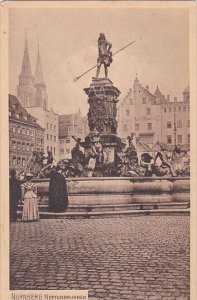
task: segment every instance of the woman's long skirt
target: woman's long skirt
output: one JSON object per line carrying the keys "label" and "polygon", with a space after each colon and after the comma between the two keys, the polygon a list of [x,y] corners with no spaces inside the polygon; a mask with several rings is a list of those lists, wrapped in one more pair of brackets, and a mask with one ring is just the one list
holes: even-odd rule
{"label": "woman's long skirt", "polygon": [[22,221],[29,221],[38,220],[39,218],[38,203],[38,199],[36,198],[25,198],[24,201],[22,216]]}

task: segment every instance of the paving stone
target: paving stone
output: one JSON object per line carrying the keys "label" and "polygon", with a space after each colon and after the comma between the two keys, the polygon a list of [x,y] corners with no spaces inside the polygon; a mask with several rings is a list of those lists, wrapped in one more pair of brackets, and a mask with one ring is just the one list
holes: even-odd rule
{"label": "paving stone", "polygon": [[10,231],[10,246],[11,252],[10,269],[11,273],[10,280],[10,288],[22,290],[27,289],[89,289],[89,296],[97,300],[102,299],[135,300],[139,299],[148,300],[168,300],[189,300],[189,224],[189,216],[163,216],[148,216],[117,218],[87,219],[74,220],[70,219],[50,219],[28,224],[21,222],[12,224]]}

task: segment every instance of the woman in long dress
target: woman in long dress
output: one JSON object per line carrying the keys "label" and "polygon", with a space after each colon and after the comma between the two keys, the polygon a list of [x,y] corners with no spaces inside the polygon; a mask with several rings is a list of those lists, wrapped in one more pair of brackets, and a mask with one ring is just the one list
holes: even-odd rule
{"label": "woman in long dress", "polygon": [[61,167],[57,166],[57,170],[53,169],[50,174],[49,193],[49,210],[53,212],[63,212],[67,209],[68,205],[68,198],[66,181],[62,173]]}
{"label": "woman in long dress", "polygon": [[22,221],[31,221],[38,220],[39,218],[38,204],[37,191],[37,185],[34,183],[32,181],[33,174],[27,173],[25,179],[26,177],[26,182],[21,185],[22,191],[23,207],[22,217]]}

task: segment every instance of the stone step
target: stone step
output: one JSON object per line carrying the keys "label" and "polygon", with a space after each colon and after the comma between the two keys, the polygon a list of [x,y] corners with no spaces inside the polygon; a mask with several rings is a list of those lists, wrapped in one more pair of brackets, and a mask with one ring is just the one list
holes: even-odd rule
{"label": "stone step", "polygon": [[[119,204],[113,205],[115,204],[107,205],[91,205],[93,206],[87,205],[69,205],[67,211],[68,212],[95,212],[116,211],[138,210],[167,209],[177,209],[175,208],[184,209],[189,208],[189,202],[179,202],[181,203],[175,202],[171,202],[173,203],[156,203],[158,204],[152,203],[147,203],[123,204]],[[39,211],[42,212],[48,212],[48,205],[43,204],[39,204]],[[19,205],[19,209],[21,212],[22,208],[22,205]]]}
{"label": "stone step", "polygon": [[[190,213],[190,209],[188,208],[175,208],[173,209],[163,209],[143,210],[134,210],[136,209],[130,210],[109,211],[89,212],[78,212],[76,211],[72,212],[68,211],[61,213],[45,212],[41,212],[39,213],[40,219],[50,219],[48,218],[57,219],[66,218],[70,219],[87,218],[95,218],[116,217],[136,216],[147,215],[168,215],[166,216],[173,215],[181,215],[181,214],[185,215],[189,215]],[[21,211],[18,211],[18,215],[20,219],[21,217]]]}

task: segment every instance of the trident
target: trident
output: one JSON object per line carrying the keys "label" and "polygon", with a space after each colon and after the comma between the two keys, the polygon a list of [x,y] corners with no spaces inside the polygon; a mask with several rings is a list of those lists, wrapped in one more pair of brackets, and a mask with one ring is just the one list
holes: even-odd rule
{"label": "trident", "polygon": [[[77,81],[83,76],[96,67],[97,67],[97,64],[95,65],[79,76],[73,79],[73,82],[76,82]],[[136,41],[133,41],[131,42],[117,51],[113,54],[111,55],[114,56],[118,53],[126,48],[135,42]]]}

